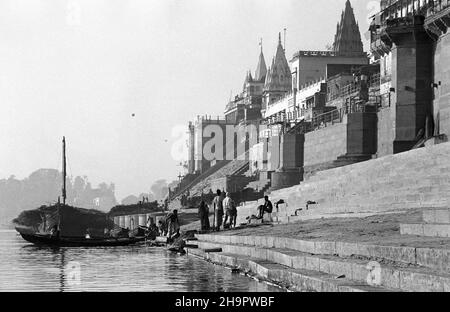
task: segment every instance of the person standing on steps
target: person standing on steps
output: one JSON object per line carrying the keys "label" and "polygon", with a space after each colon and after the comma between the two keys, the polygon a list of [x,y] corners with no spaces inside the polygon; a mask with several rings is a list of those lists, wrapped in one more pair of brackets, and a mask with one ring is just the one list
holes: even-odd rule
{"label": "person standing on steps", "polygon": [[213,200],[214,218],[214,222],[213,226],[216,231],[220,231],[220,228],[222,224],[223,214],[224,216],[223,202],[223,198],[221,190],[217,190],[217,195]]}
{"label": "person standing on steps", "polygon": [[202,201],[199,208],[199,216],[201,224],[201,231],[208,231],[210,230],[209,215],[209,208],[207,204],[202,199]]}
{"label": "person standing on steps", "polygon": [[232,228],[236,228],[237,218],[237,207],[235,202],[233,201],[232,209],[231,212],[231,216],[230,225]]}
{"label": "person standing on steps", "polygon": [[225,198],[223,201],[223,205],[225,212],[224,227],[225,227],[229,226],[227,224],[228,218],[230,218],[230,221],[229,228],[232,228],[234,223],[234,227],[236,223],[236,221],[234,215],[235,215],[236,207],[234,200],[230,197],[230,193],[227,193]]}

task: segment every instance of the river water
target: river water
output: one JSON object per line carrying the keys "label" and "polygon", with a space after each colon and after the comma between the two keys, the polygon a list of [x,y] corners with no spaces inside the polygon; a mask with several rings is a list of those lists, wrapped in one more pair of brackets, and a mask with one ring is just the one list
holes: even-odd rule
{"label": "river water", "polygon": [[201,292],[236,292],[241,291],[248,292],[276,292],[282,290],[277,287],[260,282],[246,276],[232,273],[229,269],[214,265],[193,257],[171,253],[161,248],[138,246],[98,248],[60,248],[56,249],[37,247],[25,241],[13,230],[0,230],[0,291],[50,291],[55,292],[78,291],[116,291],[120,292],[129,291],[145,291],[182,292],[186,291]]}

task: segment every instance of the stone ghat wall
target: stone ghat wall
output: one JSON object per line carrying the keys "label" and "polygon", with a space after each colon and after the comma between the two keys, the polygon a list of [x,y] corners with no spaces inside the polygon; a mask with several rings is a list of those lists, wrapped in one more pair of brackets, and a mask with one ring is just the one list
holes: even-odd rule
{"label": "stone ghat wall", "polygon": [[391,107],[386,108],[382,109],[378,112],[378,127],[377,152],[377,156],[380,157],[393,154],[393,145],[392,143],[395,139],[395,131],[394,127],[395,117],[395,109]]}
{"label": "stone ghat wall", "polygon": [[316,131],[305,134],[304,153],[304,167],[307,168],[312,167],[335,160],[340,156],[346,154],[347,150],[347,123],[340,123],[320,129]]}
{"label": "stone ghat wall", "polygon": [[315,172],[348,164],[339,163],[338,159],[347,156],[368,156],[369,158],[377,152],[377,117],[376,113],[354,113],[345,116],[342,123],[331,125],[325,128],[305,134],[304,151],[304,167],[305,179]]}
{"label": "stone ghat wall", "polygon": [[[294,221],[318,218],[330,218],[345,215],[358,217],[366,215],[407,210],[413,208],[437,208],[450,206],[450,143],[443,144],[427,147],[351,165],[319,172],[299,185],[270,193],[270,199],[274,203],[281,199],[287,202],[287,205],[281,205],[278,215],[274,216],[280,222]],[[239,209],[239,220],[244,220],[250,213],[255,214],[258,203],[252,202]],[[305,208],[307,201],[315,201],[318,205],[312,205],[307,212]],[[292,217],[298,208],[303,208],[296,217]]]}
{"label": "stone ghat wall", "polygon": [[450,137],[450,34],[446,34],[440,38],[435,47],[434,60],[434,81],[436,84],[441,83],[438,87],[434,89],[434,111],[435,119],[438,123],[440,134],[445,134]]}
{"label": "stone ghat wall", "polygon": [[288,202],[288,208],[281,211],[279,215],[291,216],[296,209],[304,207],[307,201],[314,201],[319,203],[307,212],[302,212],[305,216],[312,214],[328,214],[332,215],[336,213],[357,213],[368,212],[375,213],[413,208],[448,207],[450,203],[450,143],[442,144],[376,159],[365,162],[320,172],[299,186],[274,192],[271,196],[274,202],[282,198]]}

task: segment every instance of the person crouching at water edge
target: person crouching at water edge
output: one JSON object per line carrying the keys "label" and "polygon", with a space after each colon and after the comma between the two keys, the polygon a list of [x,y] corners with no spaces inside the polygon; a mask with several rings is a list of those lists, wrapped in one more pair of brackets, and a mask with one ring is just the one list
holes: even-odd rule
{"label": "person crouching at water edge", "polygon": [[[225,227],[231,228],[236,227],[237,211],[236,205],[234,201],[230,196],[230,193],[227,193],[225,198],[223,201],[223,206],[225,211],[225,215],[224,226]],[[227,221],[229,217],[230,218],[230,222],[227,226]]]}
{"label": "person crouching at water edge", "polygon": [[166,236],[167,234],[167,225],[165,219],[164,222],[160,220],[158,222],[157,229],[158,227],[158,232],[159,236]]}
{"label": "person crouching at water edge", "polygon": [[209,208],[207,204],[202,200],[198,211],[201,224],[201,231],[208,231],[210,230],[209,213]]}
{"label": "person crouching at water edge", "polygon": [[220,231],[220,228],[222,224],[223,214],[224,216],[223,203],[223,198],[221,190],[217,190],[217,196],[213,199],[214,217],[213,227],[216,231]]}
{"label": "person crouching at water edge", "polygon": [[167,225],[168,229],[168,232],[167,237],[171,239],[175,237],[179,236],[180,226],[178,216],[178,212],[179,211],[175,210],[173,212],[168,214],[166,218]]}

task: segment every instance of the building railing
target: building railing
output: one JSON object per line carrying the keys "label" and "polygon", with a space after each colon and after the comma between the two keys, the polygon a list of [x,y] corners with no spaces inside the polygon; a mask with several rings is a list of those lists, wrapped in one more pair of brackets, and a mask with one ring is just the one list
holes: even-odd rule
{"label": "building railing", "polygon": [[422,15],[426,17],[430,16],[450,7],[450,0],[390,0],[386,2],[386,6],[381,8],[380,16],[380,20],[381,24],[385,24],[388,19],[401,18],[416,15]]}
{"label": "building railing", "polygon": [[341,123],[343,119],[342,109],[336,109],[326,113],[318,115],[313,117],[311,123],[311,131],[322,128],[326,127],[330,124]]}
{"label": "building railing", "polygon": [[310,131],[312,131],[327,127],[328,126],[343,122],[344,115],[350,115],[356,113],[375,113],[378,108],[365,104],[367,103],[357,102],[351,99],[349,99],[342,108],[338,108],[328,112],[318,115],[314,116],[311,121],[311,126]]}
{"label": "building railing", "polygon": [[[356,83],[352,82],[344,86],[336,92],[328,93],[327,101],[329,102],[337,99],[341,99],[345,100],[345,99],[361,92],[361,88],[362,88],[361,84]],[[380,73],[377,73],[370,76],[367,81],[367,87],[371,88],[379,86],[381,77]]]}
{"label": "building railing", "polygon": [[340,98],[343,99],[344,99],[354,94],[359,92],[361,87],[358,84],[352,83],[345,85],[338,90],[340,91],[333,93],[329,93],[328,100],[328,101],[332,101]]}
{"label": "building railing", "polygon": [[[292,128],[286,126],[295,121],[296,120],[288,119],[286,114],[281,114],[276,118],[267,119],[267,125],[277,125],[277,129],[267,130],[273,135],[277,133],[282,133],[284,129],[290,132],[306,133],[321,129],[335,124],[342,123],[345,115],[350,115],[356,113],[376,113],[380,108],[380,96],[376,95],[377,99],[371,103],[374,105],[366,105],[367,102],[357,101],[353,98],[348,98],[345,102],[343,106],[324,113],[315,115],[312,109],[306,110],[298,110],[298,115],[295,113],[295,118],[302,114],[303,118],[300,122],[297,118],[297,124]],[[311,115],[311,118],[304,118],[307,114]]]}

